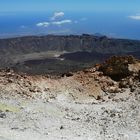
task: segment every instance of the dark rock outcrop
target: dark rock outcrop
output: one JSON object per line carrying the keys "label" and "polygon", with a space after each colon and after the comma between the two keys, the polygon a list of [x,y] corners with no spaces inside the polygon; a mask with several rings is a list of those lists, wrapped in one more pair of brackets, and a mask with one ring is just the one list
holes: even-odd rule
{"label": "dark rock outcrop", "polygon": [[129,68],[129,64],[134,64],[139,60],[137,60],[132,56],[122,56],[116,57],[118,56],[114,56],[104,62],[100,67],[99,70],[103,72],[105,75],[109,76],[114,80],[118,80],[116,81],[123,79],[121,78],[126,78],[128,76],[132,75],[133,71],[130,71]]}
{"label": "dark rock outcrop", "polygon": [[20,37],[8,39],[0,39],[0,55],[13,54],[23,54],[35,52],[54,51],[65,51],[69,52],[86,51],[94,51],[102,53],[109,53],[120,54],[127,53],[136,52],[140,51],[140,41],[131,40],[121,39],[112,39],[108,38],[105,36],[99,36],[87,35],[83,34],[85,35],[79,35],[59,36],[52,35],[44,36],[34,36]]}

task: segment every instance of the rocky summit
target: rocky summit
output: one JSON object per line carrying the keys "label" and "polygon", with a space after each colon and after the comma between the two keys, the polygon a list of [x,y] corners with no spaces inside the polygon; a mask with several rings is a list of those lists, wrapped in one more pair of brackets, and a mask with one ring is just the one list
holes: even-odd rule
{"label": "rocky summit", "polygon": [[10,69],[4,69],[0,71],[0,140],[42,140],[62,140],[60,139],[69,140],[95,140],[93,139],[100,140],[139,140],[140,136],[140,61],[132,56],[113,56],[100,64],[96,64],[95,67],[89,68],[75,72],[68,72],[58,76],[54,75],[31,75],[23,73],[18,73]]}

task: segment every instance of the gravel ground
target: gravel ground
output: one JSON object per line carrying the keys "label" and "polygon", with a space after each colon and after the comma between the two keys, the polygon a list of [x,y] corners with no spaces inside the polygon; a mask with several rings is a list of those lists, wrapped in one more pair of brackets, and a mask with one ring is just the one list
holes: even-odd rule
{"label": "gravel ground", "polygon": [[17,94],[13,95],[1,93],[0,104],[0,140],[140,140],[140,93],[139,89],[132,93],[128,89],[126,92],[115,95],[113,99],[107,100],[103,102],[99,101],[93,101],[91,104],[91,100],[88,99],[81,102],[81,99],[76,101],[72,98],[68,92],[59,94],[53,98],[46,100],[40,98],[38,99],[28,99],[22,98]]}
{"label": "gravel ground", "polygon": [[[99,86],[103,86],[107,89],[110,89],[114,91],[118,88],[118,83],[112,80],[108,77],[103,76],[98,72],[92,72],[92,70],[89,72],[79,72],[71,77],[65,77],[58,79],[52,79],[47,77],[35,76],[35,77],[23,75],[19,75],[13,72],[0,72],[0,140],[140,140],[140,85],[138,81],[136,86],[134,82],[133,91],[130,87],[119,89],[120,92],[116,93],[113,92],[111,93],[105,91]],[[112,88],[112,84],[114,85]]]}

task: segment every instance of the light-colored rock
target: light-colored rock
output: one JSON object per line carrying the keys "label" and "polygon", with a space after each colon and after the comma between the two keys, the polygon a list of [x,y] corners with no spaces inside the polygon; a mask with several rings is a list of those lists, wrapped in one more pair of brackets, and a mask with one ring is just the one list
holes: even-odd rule
{"label": "light-colored rock", "polygon": [[129,64],[128,67],[129,71],[136,73],[138,73],[140,70],[140,63],[135,63],[137,64]]}

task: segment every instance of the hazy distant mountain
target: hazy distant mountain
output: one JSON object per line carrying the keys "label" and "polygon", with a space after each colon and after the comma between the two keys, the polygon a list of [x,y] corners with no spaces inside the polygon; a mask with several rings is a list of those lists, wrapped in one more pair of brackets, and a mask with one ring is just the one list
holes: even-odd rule
{"label": "hazy distant mountain", "polygon": [[95,33],[94,36],[101,37],[105,35],[99,33]]}

